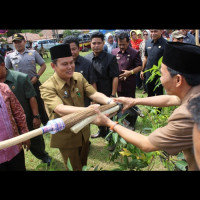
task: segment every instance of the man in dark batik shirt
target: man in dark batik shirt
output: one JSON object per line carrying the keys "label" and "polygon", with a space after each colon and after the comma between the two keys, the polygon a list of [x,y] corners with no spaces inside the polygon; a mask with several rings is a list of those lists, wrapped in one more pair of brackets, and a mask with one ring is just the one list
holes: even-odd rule
{"label": "man in dark batik shirt", "polygon": [[[118,96],[130,97],[135,98],[136,82],[136,76],[137,72],[141,71],[142,66],[142,62],[139,51],[131,47],[130,46],[128,33],[124,32],[121,32],[118,38],[118,48],[112,50],[112,54],[116,56],[119,68],[119,80],[117,92]],[[125,119],[131,129],[134,129],[135,121],[136,123],[137,116],[133,110],[129,109],[123,114],[129,114]],[[119,112],[119,116],[121,115]]]}
{"label": "man in dark batik shirt", "polygon": [[120,73],[119,77],[118,90],[117,89],[118,96],[132,97],[135,98],[136,80],[136,73],[140,71],[141,71],[142,66],[142,62],[139,51],[129,46],[129,37],[127,33],[123,32],[119,35],[118,40],[118,48],[112,50],[112,54],[116,56],[119,68],[119,73]]}

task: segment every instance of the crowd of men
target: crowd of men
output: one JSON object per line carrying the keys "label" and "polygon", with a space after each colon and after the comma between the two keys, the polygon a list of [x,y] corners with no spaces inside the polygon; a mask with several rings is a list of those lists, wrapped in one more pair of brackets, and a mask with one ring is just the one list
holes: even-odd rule
{"label": "crowd of men", "polygon": [[[198,170],[199,168],[196,158],[193,142],[193,127],[197,120],[194,122],[193,116],[189,110],[188,104],[192,99],[197,97],[200,91],[200,78],[199,63],[200,47],[195,44],[195,38],[192,31],[184,29],[165,32],[159,29],[146,30],[116,31],[114,35],[110,33],[104,34],[98,31],[91,34],[91,46],[92,52],[83,57],[80,54],[78,37],[72,35],[65,37],[62,44],[50,48],[51,66],[55,73],[41,85],[39,79],[46,69],[45,61],[36,50],[25,48],[26,42],[23,36],[19,34],[14,34],[12,39],[15,49],[0,57],[0,118],[0,142],[40,127],[41,123],[44,125],[49,121],[77,111],[93,108],[97,114],[97,118],[93,123],[99,127],[99,131],[90,137],[90,124],[76,134],[67,129],[51,136],[50,147],[59,149],[67,170],[68,157],[74,170],[79,171],[86,165],[89,152],[90,138],[106,137],[109,130],[113,130],[126,140],[145,151],[163,150],[173,156],[182,151],[188,164],[188,170]],[[167,125],[152,132],[148,137],[134,131],[135,119],[131,113],[125,119],[130,125],[127,129],[99,112],[98,105],[110,104],[115,102],[123,103],[123,112],[127,112],[137,105],[155,106],[160,108],[168,106],[179,106],[170,117]],[[52,159],[45,150],[45,144],[43,136],[37,136],[21,144],[0,150],[0,170],[26,170],[24,154],[22,144],[27,150],[30,149],[33,155],[49,165]],[[156,65],[162,56],[161,77],[157,76],[152,82],[146,83],[152,72],[146,71]],[[147,93],[147,98],[135,98],[136,88],[143,89],[143,93]],[[161,85],[155,89],[156,80],[160,78]],[[40,66],[40,70],[36,70],[36,62]],[[12,102],[20,106],[14,106]]]}

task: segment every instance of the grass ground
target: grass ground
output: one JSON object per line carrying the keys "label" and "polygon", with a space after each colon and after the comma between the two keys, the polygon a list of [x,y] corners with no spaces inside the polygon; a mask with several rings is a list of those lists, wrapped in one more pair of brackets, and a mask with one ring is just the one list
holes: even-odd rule
{"label": "grass ground", "polygon": [[[118,165],[114,163],[109,160],[110,153],[111,152],[107,150],[107,142],[105,139],[101,138],[97,138],[93,139],[90,139],[91,143],[90,149],[87,166],[89,171],[93,171],[96,166],[98,166],[98,170],[102,169],[103,170],[111,170],[118,167]],[[44,135],[45,144],[46,146],[46,150],[52,158],[52,164],[51,166],[47,168],[46,164],[41,164],[41,161],[36,158],[32,155],[30,151],[26,152],[25,153],[25,157],[26,167],[28,171],[44,171],[48,170],[57,171],[61,171],[65,170],[64,164],[63,163],[62,158],[57,148],[50,148],[49,141],[50,143],[50,134],[48,133]],[[47,68],[43,75],[42,75],[40,79],[41,83],[43,83],[47,78],[53,74],[53,71],[50,65],[50,58],[44,58],[46,62]],[[157,171],[159,171],[166,170],[161,163],[159,159],[157,160],[156,160],[155,164],[152,170]],[[136,131],[140,133],[140,131],[144,125],[139,116],[138,119],[136,123]],[[146,95],[147,94],[142,94],[142,90],[136,90],[136,97],[145,97]],[[93,125],[91,125],[91,134],[95,134],[98,130],[97,126]],[[90,52],[80,52],[83,56]],[[142,170],[147,170],[147,167]],[[120,161],[120,157],[119,160],[117,161]]]}

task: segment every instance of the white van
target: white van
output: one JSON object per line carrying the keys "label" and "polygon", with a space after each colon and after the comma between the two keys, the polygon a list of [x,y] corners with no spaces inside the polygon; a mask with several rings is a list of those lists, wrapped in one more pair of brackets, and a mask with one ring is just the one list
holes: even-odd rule
{"label": "white van", "polygon": [[40,46],[41,48],[41,44],[43,44],[43,47],[47,50],[48,50],[52,47],[56,45],[59,45],[59,43],[52,39],[50,40],[41,40],[33,41],[32,46],[33,49],[37,44],[39,50]]}

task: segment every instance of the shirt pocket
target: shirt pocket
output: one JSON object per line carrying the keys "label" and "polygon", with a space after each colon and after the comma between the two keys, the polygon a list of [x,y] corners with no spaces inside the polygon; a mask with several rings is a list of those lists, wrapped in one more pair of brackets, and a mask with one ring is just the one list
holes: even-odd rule
{"label": "shirt pocket", "polygon": [[13,67],[18,68],[18,66],[20,61],[17,57],[17,59],[12,59],[12,62],[11,60]]}
{"label": "shirt pocket", "polygon": [[26,59],[28,60],[28,64],[31,65],[35,65],[35,58],[31,56],[30,56]]}

